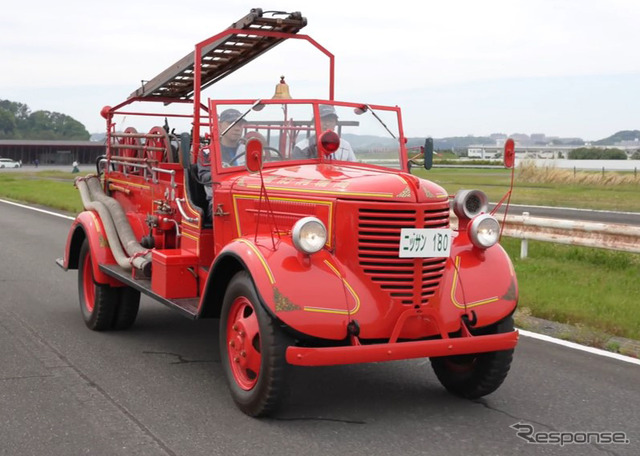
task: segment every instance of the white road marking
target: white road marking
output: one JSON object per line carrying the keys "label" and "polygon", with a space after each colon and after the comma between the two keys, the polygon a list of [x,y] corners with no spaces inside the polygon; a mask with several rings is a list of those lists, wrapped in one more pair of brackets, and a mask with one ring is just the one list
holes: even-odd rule
{"label": "white road marking", "polygon": [[547,342],[582,351],[601,356],[615,359],[621,361],[633,364],[640,365],[640,359],[638,359],[604,350],[575,343],[555,338],[545,335],[519,329],[519,333],[524,336]]}
{"label": "white road marking", "polygon": [[70,220],[75,220],[75,217],[72,217],[65,215],[49,211],[33,207],[5,200],[1,199],[0,198],[0,202],[35,211],[51,215]]}

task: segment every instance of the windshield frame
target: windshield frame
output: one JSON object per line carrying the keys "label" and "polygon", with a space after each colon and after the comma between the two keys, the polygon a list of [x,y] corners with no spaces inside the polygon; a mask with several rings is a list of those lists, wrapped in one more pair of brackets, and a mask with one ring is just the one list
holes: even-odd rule
{"label": "windshield frame", "polygon": [[[209,141],[210,157],[212,174],[226,174],[245,170],[244,164],[237,164],[230,166],[223,166],[221,159],[222,154],[220,136],[222,132],[218,116],[225,109],[231,106],[238,108],[244,117],[253,109],[259,112],[260,106],[275,105],[311,105],[313,112],[313,125],[310,125],[311,133],[317,136],[321,129],[319,105],[330,105],[335,107],[352,108],[356,114],[371,115],[367,110],[372,111],[377,120],[384,126],[374,111],[383,111],[392,113],[397,120],[398,134],[397,138],[399,155],[399,167],[392,168],[370,163],[352,162],[341,160],[329,160],[333,164],[339,166],[343,165],[378,168],[386,170],[394,170],[398,172],[408,172],[406,142],[403,129],[401,111],[398,106],[387,106],[319,99],[209,99]],[[263,169],[304,164],[313,164],[326,163],[327,159],[321,153],[317,157],[309,158],[289,158],[284,161],[264,161]],[[349,121],[341,122],[347,126]],[[232,127],[228,127],[224,130],[228,131]],[[393,139],[391,133],[388,138]],[[207,125],[201,125],[206,129]]]}

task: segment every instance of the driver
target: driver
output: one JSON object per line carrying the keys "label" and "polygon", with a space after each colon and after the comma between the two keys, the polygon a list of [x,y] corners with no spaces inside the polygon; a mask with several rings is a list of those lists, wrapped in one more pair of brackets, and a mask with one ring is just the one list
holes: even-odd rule
{"label": "driver", "polygon": [[[244,145],[241,141],[244,125],[247,122],[243,119],[239,121],[220,138],[220,143],[221,159],[223,166],[236,165],[243,165],[245,159],[244,155],[233,160],[238,154],[244,151]],[[208,203],[207,212],[208,217],[212,217],[212,192],[210,160],[210,146],[205,146],[199,155],[197,167],[199,180],[204,186],[205,191]],[[243,115],[238,110],[231,108],[221,112],[218,120],[220,133],[224,132],[234,121]]]}

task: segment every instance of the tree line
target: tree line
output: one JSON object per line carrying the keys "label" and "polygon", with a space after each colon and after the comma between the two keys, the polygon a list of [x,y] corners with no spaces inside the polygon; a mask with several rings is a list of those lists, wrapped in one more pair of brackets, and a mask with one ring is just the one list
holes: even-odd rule
{"label": "tree line", "polygon": [[26,104],[0,99],[0,139],[58,140],[89,140],[90,136],[84,125],[71,117],[61,113],[40,110],[32,112]]}
{"label": "tree line", "polygon": [[627,160],[627,153],[623,150],[615,148],[607,148],[607,149],[583,147],[571,150],[568,155],[568,159],[581,160],[591,159],[622,160]]}

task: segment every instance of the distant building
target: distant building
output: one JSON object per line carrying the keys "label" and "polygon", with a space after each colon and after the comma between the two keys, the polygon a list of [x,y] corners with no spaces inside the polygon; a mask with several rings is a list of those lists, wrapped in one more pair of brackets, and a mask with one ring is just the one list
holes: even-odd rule
{"label": "distant building", "polygon": [[547,139],[545,134],[543,133],[533,133],[535,134],[531,134],[530,138],[532,143],[534,144],[538,144],[542,145],[547,143]]}
{"label": "distant building", "polygon": [[630,147],[638,149],[640,149],[640,142],[639,138],[636,138],[632,140],[628,140],[620,141],[615,143],[615,147]]}
{"label": "distant building", "polygon": [[21,160],[24,165],[33,163],[37,158],[40,164],[50,164],[69,165],[76,161],[82,164],[95,163],[97,157],[106,153],[106,148],[104,142],[84,141],[35,140],[0,140],[0,157],[13,159],[17,161]]}
{"label": "distant building", "polygon": [[[569,145],[565,144],[557,145],[526,145],[516,142],[515,152],[517,158],[546,159],[556,159],[567,158],[570,151],[583,146]],[[505,146],[471,145],[467,149],[469,158],[488,159],[501,158]],[[634,152],[640,148],[640,141],[634,145],[622,146],[615,146],[625,151],[629,158]],[[614,146],[590,146],[594,148],[609,149]]]}
{"label": "distant building", "polygon": [[473,158],[477,159],[488,160],[502,157],[503,145],[488,146],[484,145],[470,145],[467,151],[468,158]]}
{"label": "distant building", "polygon": [[515,133],[509,136],[517,143],[524,144],[528,144],[531,142],[531,138],[527,134]]}

